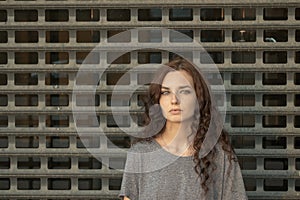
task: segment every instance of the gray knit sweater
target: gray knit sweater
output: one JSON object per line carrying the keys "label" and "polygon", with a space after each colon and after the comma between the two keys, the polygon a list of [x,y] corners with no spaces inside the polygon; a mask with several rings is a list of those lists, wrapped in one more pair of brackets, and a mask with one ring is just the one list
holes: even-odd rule
{"label": "gray knit sweater", "polygon": [[247,198],[241,173],[238,163],[234,161],[229,162],[228,158],[222,149],[217,143],[216,150],[216,167],[207,183],[209,189],[206,195],[200,183],[201,182],[194,169],[195,164],[194,163],[191,156],[182,157],[176,156],[166,151],[154,140],[147,142],[141,142],[134,144],[128,153],[121,188],[120,197],[126,196],[132,200],[201,200],[246,200]]}

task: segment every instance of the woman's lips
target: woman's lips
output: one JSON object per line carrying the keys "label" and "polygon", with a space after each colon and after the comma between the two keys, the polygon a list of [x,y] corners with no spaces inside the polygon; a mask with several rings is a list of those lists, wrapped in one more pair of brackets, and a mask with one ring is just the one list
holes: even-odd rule
{"label": "woman's lips", "polygon": [[171,109],[169,112],[174,115],[182,114],[181,113],[182,110],[180,109]]}

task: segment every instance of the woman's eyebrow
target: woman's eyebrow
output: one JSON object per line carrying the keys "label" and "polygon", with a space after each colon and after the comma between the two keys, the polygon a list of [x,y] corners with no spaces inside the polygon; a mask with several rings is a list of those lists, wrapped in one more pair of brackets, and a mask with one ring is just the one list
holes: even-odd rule
{"label": "woman's eyebrow", "polygon": [[171,88],[164,86],[162,86],[161,89],[164,89],[169,90]]}
{"label": "woman's eyebrow", "polygon": [[[191,89],[192,87],[188,85],[183,85],[185,86],[179,86],[178,89],[182,89],[187,88]],[[165,86],[162,86],[161,89],[170,90],[170,88]]]}
{"label": "woman's eyebrow", "polygon": [[179,89],[190,88],[191,90],[191,86],[187,85],[185,86],[180,86]]}

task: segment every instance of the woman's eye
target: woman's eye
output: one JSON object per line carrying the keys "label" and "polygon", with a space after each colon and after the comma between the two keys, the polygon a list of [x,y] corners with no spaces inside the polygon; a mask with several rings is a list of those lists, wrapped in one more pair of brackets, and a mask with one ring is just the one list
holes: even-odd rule
{"label": "woman's eye", "polygon": [[167,95],[171,92],[168,91],[161,91],[161,95]]}
{"label": "woman's eye", "polygon": [[180,93],[183,94],[190,94],[192,92],[189,90],[181,90]]}

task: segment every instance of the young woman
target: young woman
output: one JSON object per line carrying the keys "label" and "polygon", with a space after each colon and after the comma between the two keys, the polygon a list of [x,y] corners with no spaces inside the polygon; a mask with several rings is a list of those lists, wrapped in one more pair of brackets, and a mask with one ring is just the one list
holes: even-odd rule
{"label": "young woman", "polygon": [[[217,112],[213,105],[209,90],[202,76],[194,65],[186,60],[181,58],[176,58],[165,66],[158,70],[153,82],[149,85],[148,103],[146,104],[145,121],[147,125],[141,135],[141,139],[134,143],[128,153],[120,194],[121,199],[140,200],[155,199],[160,200],[189,199],[193,200],[197,199],[218,200],[242,200],[247,199],[240,169],[233,150],[229,142],[228,135],[222,128],[222,123],[212,116]],[[214,137],[216,142],[205,139],[211,132],[215,132],[219,137]],[[209,149],[207,153],[201,154],[203,148]],[[212,145],[210,149],[208,143]]]}

